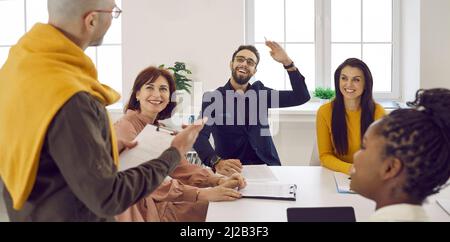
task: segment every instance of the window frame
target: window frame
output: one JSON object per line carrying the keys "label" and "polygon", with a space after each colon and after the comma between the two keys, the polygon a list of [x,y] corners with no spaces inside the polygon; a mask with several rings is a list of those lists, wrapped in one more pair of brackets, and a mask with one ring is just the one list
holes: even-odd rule
{"label": "window frame", "polygon": [[[331,0],[315,0],[315,67],[315,76],[316,74],[315,86],[331,87],[330,78],[333,70],[331,70],[331,49],[332,45],[331,38]],[[392,45],[391,88],[391,92],[374,92],[374,98],[381,100],[393,100],[400,101],[401,97],[401,91],[400,89],[402,85],[400,77],[400,31],[401,11],[400,0],[392,0]],[[255,41],[255,0],[245,0],[245,43],[253,45],[261,43]],[[285,22],[284,29],[284,36],[286,36],[286,16],[283,12]],[[364,42],[362,38],[360,42],[353,42],[356,44],[372,43],[370,42]],[[361,18],[361,24],[364,16],[362,11]],[[362,0],[361,9],[363,8],[363,0]],[[284,0],[284,6],[286,6],[286,1]],[[286,47],[285,42],[282,47]],[[361,27],[364,28],[362,23]],[[286,79],[285,84],[286,87]]]}

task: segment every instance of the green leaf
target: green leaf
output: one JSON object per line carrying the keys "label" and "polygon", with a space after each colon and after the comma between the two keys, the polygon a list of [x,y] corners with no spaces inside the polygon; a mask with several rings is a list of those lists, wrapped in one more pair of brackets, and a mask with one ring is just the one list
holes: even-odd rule
{"label": "green leaf", "polygon": [[191,93],[190,90],[193,86],[188,83],[193,81],[191,80],[193,79],[189,79],[187,75],[191,75],[193,73],[188,69],[186,68],[186,64],[183,62],[176,61],[173,66],[168,67],[167,69],[173,72],[173,74],[177,90],[184,90],[188,92],[189,93]]}
{"label": "green leaf", "polygon": [[316,97],[322,99],[331,99],[335,97],[335,91],[330,88],[317,87],[313,93],[314,97]]}

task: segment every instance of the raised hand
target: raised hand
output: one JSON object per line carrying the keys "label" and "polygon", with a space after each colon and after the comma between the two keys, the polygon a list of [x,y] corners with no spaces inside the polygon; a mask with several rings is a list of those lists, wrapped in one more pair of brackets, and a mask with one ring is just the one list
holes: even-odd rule
{"label": "raised hand", "polygon": [[270,52],[271,55],[274,60],[278,62],[283,64],[285,66],[289,65],[293,62],[292,61],[285,51],[281,46],[281,45],[276,42],[272,41],[266,40],[265,44],[271,49]]}

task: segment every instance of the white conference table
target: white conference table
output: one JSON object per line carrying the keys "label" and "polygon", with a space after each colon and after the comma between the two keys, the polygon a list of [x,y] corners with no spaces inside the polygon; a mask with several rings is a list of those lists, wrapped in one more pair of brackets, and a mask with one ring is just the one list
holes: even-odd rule
{"label": "white conference table", "polygon": [[[286,209],[292,207],[333,207],[350,206],[354,208],[357,221],[366,221],[375,209],[375,203],[357,194],[342,194],[337,192],[333,172],[325,168],[313,166],[285,166],[283,167],[270,167],[280,182],[287,183],[292,183],[297,185],[297,201],[291,201],[252,199],[245,198],[230,202],[210,202],[206,219],[207,222],[287,222],[287,218]],[[450,198],[450,187],[436,195],[429,197],[427,202],[424,206],[428,214],[432,221],[450,221],[450,215],[445,212],[435,201],[436,197]]]}

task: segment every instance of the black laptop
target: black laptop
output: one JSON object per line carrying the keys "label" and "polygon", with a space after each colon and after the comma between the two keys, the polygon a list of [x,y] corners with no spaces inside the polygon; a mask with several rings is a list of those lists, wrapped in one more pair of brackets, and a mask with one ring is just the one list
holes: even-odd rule
{"label": "black laptop", "polygon": [[314,208],[287,208],[287,216],[288,222],[356,222],[355,213],[353,207],[318,207]]}

